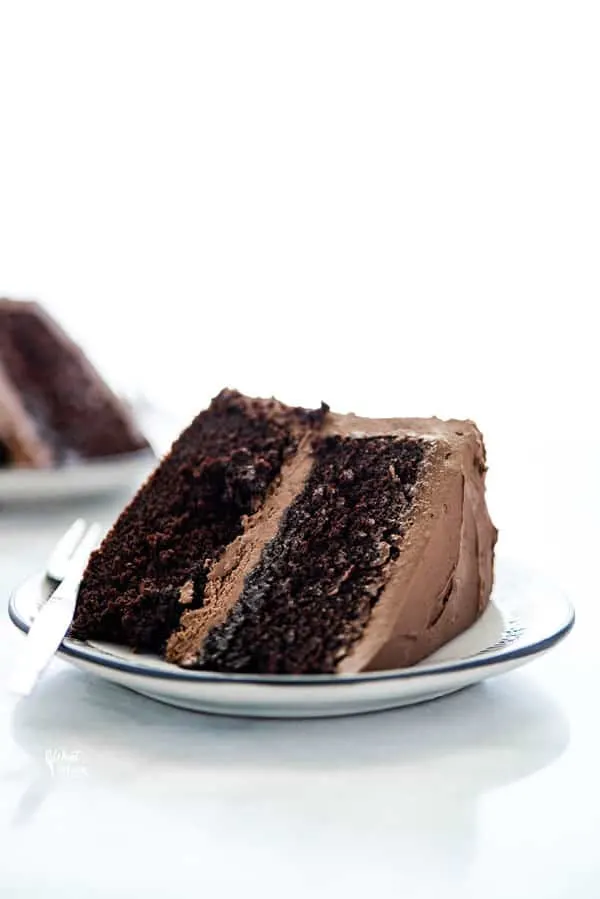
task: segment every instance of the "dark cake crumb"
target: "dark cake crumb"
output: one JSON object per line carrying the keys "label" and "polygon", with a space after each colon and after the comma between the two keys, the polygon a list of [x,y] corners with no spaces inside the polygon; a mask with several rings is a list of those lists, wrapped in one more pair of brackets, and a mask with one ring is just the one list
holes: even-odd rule
{"label": "dark cake crumb", "polygon": [[99,552],[92,557],[81,587],[72,633],[74,637],[102,639],[126,644],[136,649],[160,653],[184,610],[201,607],[208,567],[243,529],[244,518],[257,510],[289,454],[295,450],[301,432],[319,426],[327,412],[326,405],[315,411],[286,407],[274,401],[251,400],[227,389],[214,399],[209,409],[201,413],[175,443],[170,453],[118,521]]}
{"label": "dark cake crumb", "polygon": [[398,557],[403,535],[411,513],[414,491],[426,451],[425,443],[416,438],[373,437],[357,439],[336,436],[323,439],[315,448],[315,464],[304,489],[286,513],[276,537],[265,547],[260,563],[248,574],[241,596],[226,621],[208,633],[197,666],[211,670],[268,673],[331,673],[360,637],[383,588],[387,564]]}

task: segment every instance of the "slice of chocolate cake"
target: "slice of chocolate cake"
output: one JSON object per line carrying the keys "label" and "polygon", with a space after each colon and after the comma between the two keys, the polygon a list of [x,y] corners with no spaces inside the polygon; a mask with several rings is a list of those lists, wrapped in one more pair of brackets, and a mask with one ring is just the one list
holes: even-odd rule
{"label": "slice of chocolate cake", "polygon": [[129,412],[96,371],[80,349],[37,303],[0,300],[0,466],[35,467],[51,467],[77,460],[112,456],[148,448],[148,444],[135,425]]}
{"label": "slice of chocolate cake", "polygon": [[227,672],[290,673],[348,672],[413,664],[471,625],[484,608],[491,592],[495,532],[484,502],[485,458],[481,434],[471,422],[408,419],[376,420],[331,414],[325,406],[316,411],[289,408],[273,400],[252,400],[226,390],[189,427],[92,557],[81,587],[72,633],[74,637],[106,640],[160,653],[180,666]]}

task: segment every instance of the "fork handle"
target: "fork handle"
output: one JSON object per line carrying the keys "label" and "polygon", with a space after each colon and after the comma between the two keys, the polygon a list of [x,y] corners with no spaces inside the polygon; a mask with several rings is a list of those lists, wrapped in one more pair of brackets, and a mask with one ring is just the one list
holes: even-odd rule
{"label": "fork handle", "polygon": [[21,696],[26,696],[30,694],[39,678],[60,646],[69,629],[74,615],[77,592],[77,584],[70,583],[68,578],[58,588],[41,609],[30,628],[23,650],[9,683],[11,691]]}

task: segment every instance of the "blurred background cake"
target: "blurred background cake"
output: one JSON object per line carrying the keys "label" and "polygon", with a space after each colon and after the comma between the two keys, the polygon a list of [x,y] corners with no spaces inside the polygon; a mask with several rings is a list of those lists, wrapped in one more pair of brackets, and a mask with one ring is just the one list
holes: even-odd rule
{"label": "blurred background cake", "polygon": [[83,352],[48,313],[38,303],[1,299],[0,304],[0,467],[46,468],[64,465],[77,460],[110,457],[148,448],[148,442],[136,425],[128,408],[106,383]]}

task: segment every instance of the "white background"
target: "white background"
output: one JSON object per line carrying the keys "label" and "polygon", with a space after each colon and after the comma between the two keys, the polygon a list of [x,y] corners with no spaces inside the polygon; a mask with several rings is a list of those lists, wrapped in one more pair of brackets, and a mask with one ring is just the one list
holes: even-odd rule
{"label": "white background", "polygon": [[5,294],[40,297],[80,337],[114,379],[137,379],[173,404],[194,410],[224,384],[310,404],[323,398],[340,410],[473,416],[486,425],[547,427],[550,421],[588,416],[587,427],[597,431],[591,385],[597,373],[594,313],[600,281],[597,259],[600,214],[599,17],[596,3],[438,3],[326,2],[20,2],[0,3],[0,286]]}
{"label": "white background", "polygon": [[[2,768],[11,802],[19,803],[22,744],[42,759],[49,740],[94,753],[93,735],[105,735],[98,776],[84,785],[69,783],[19,830],[12,817],[2,834],[7,895],[78,895],[99,848],[149,823],[151,855],[166,851],[160,875],[145,873],[141,843],[131,855],[116,849],[118,876],[103,866],[96,883],[178,884],[216,889],[226,868],[237,895],[271,871],[264,894],[348,895],[395,895],[402,884],[412,895],[598,897],[597,696],[597,578],[600,426],[597,401],[600,204],[600,10],[594,2],[227,2],[0,2],[0,294],[40,298],[68,326],[118,387],[145,392],[184,421],[224,385],[309,405],[324,399],[341,412],[474,417],[486,433],[490,460],[490,503],[505,551],[527,559],[565,586],[577,604],[579,624],[569,642],[530,673],[510,675],[497,687],[415,712],[299,732],[161,718],[131,700],[134,727],[121,736],[120,697],[60,671],[63,686],[4,729],[9,762]],[[205,771],[204,793],[194,780],[202,845],[196,876],[192,816],[165,747],[162,776],[179,805],[176,817],[160,817],[164,796],[146,766],[143,732],[183,746],[185,777]],[[4,520],[0,535],[3,594],[42,560],[48,543],[72,513],[50,526]],[[119,786],[130,768],[145,772],[146,801]],[[242,862],[239,870],[225,848],[229,839]],[[206,754],[194,765],[194,737]],[[78,832],[77,852],[60,856]],[[99,817],[86,825],[80,819],[92,807]],[[174,844],[156,839],[163,826]],[[0,635],[16,647],[7,624]]]}

